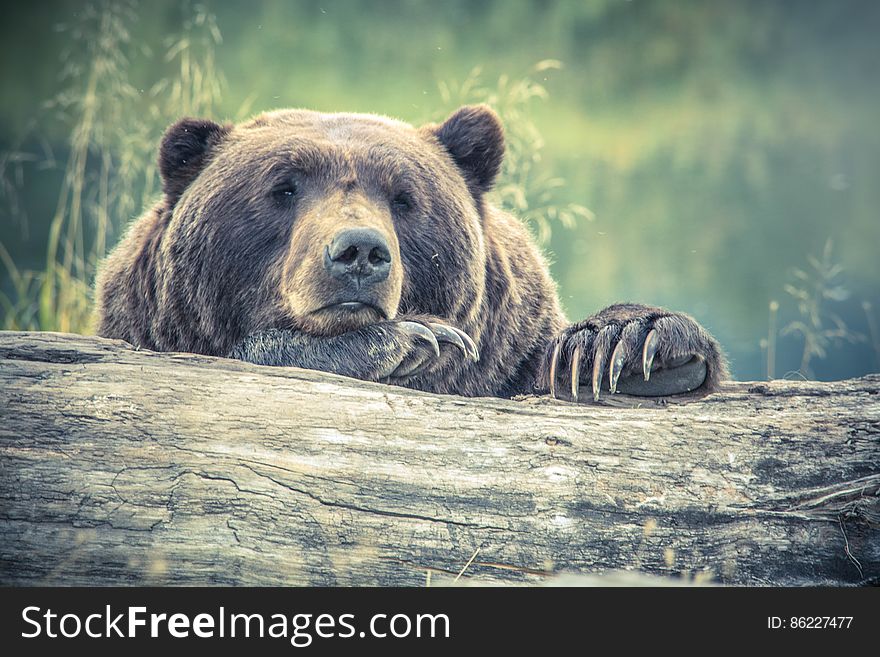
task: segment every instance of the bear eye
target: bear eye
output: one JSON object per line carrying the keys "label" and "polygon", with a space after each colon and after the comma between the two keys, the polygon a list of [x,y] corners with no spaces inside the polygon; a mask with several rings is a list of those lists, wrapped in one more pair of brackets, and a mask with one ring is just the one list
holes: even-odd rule
{"label": "bear eye", "polygon": [[296,195],[297,191],[296,184],[292,181],[285,181],[278,184],[271,189],[271,195],[278,200],[287,201],[291,200]]}
{"label": "bear eye", "polygon": [[395,196],[392,202],[393,209],[398,212],[406,212],[412,209],[413,203],[411,196],[403,191]]}

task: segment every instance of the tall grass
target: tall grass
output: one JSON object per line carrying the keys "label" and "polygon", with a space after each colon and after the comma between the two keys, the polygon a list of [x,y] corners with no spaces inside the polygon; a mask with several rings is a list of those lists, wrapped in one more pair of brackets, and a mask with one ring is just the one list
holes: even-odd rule
{"label": "tall grass", "polygon": [[[85,50],[87,66],[79,66],[80,58],[68,52],[62,75],[67,87],[46,105],[64,120],[74,119],[69,143],[70,151],[65,167],[62,185],[50,226],[45,269],[41,277],[39,300],[39,326],[64,331],[82,330],[87,326],[89,314],[88,283],[95,261],[103,255],[110,227],[109,219],[118,199],[127,194],[114,192],[122,186],[110,185],[111,171],[117,168],[118,131],[127,101],[137,94],[126,79],[127,61],[124,50],[131,41],[127,23],[133,19],[132,5],[128,3],[87,5],[75,25],[58,27],[69,33],[72,48]],[[86,236],[87,224],[94,229],[94,239],[89,243]]]}
{"label": "tall grass", "polygon": [[844,301],[850,297],[850,291],[843,283],[841,277],[844,268],[832,258],[833,244],[829,238],[824,247],[821,257],[807,256],[809,267],[805,269],[796,268],[791,271],[795,282],[785,285],[785,291],[795,300],[800,317],[786,325],[780,335],[800,335],[803,339],[803,349],[798,373],[809,378],[814,375],[811,365],[813,359],[825,359],[831,346],[844,342],[858,342],[864,340],[864,336],[850,329],[842,317],[831,309],[831,303]]}
{"label": "tall grass", "polygon": [[[164,126],[182,114],[210,114],[221,93],[225,81],[215,67],[214,48],[222,39],[214,17],[201,5],[187,5],[188,16],[180,33],[165,41],[163,58],[169,74],[146,93],[131,82],[132,57],[153,57],[151,50],[134,45],[130,31],[137,18],[136,2],[103,0],[84,6],[73,23],[58,26],[70,43],[62,58],[62,90],[45,104],[42,120],[52,120],[69,127],[68,153],[63,166],[63,177],[49,231],[43,270],[20,270],[7,250],[0,245],[0,258],[12,283],[12,296],[0,295],[4,329],[89,332],[92,307],[91,284],[98,264],[118,237],[119,228],[150,202],[159,188],[154,153]],[[9,173],[20,162],[35,155],[17,152],[0,156],[4,196],[9,204],[18,201]],[[20,207],[10,207],[10,214],[20,214]]]}

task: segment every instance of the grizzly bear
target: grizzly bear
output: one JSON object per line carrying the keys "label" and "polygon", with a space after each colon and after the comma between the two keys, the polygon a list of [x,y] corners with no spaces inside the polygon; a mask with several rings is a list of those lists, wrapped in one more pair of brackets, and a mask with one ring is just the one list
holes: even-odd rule
{"label": "grizzly bear", "polygon": [[301,367],[440,393],[501,397],[541,392],[576,401],[583,385],[597,401],[602,391],[661,396],[715,388],[727,372],[718,342],[689,316],[655,307],[617,303],[576,324],[567,323],[545,260],[524,224],[488,200],[506,150],[500,118],[487,106],[464,106],[440,124],[419,127],[376,115],[287,110],[268,112],[239,125],[222,125],[206,120],[184,119],[167,129],[158,156],[164,197],[139,218],[102,266],[96,285],[98,334],[150,349],[227,356],[262,365]]}

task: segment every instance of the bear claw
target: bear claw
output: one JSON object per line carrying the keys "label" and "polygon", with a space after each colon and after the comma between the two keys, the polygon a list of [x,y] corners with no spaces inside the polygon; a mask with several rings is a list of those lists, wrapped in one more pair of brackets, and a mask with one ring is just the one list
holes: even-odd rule
{"label": "bear claw", "polygon": [[469,358],[475,362],[479,361],[479,352],[474,342],[467,333],[451,326],[435,323],[429,323],[428,325],[439,341],[450,343],[459,348],[465,356]]}
{"label": "bear claw", "polygon": [[604,371],[606,357],[607,351],[601,346],[599,346],[594,355],[594,360],[592,374],[592,385],[593,401],[599,401],[600,393],[601,378]]}
{"label": "bear claw", "polygon": [[438,340],[438,336],[429,328],[421,323],[409,321],[404,321],[399,324],[399,328],[409,334],[422,339],[430,344],[434,352],[434,357],[439,357],[440,351]]}
{"label": "bear claw", "polygon": [[385,378],[405,379],[421,373],[430,368],[434,360],[441,356],[440,343],[450,344],[456,347],[464,357],[475,362],[479,360],[479,352],[476,345],[471,337],[456,327],[435,322],[405,320],[397,322],[397,327],[405,334],[418,340],[428,343],[431,352],[429,356],[418,349],[414,351],[409,350],[400,355],[402,359],[398,366]]}
{"label": "bear claw", "polygon": [[574,402],[577,402],[579,389],[579,375],[581,355],[581,350],[580,346],[577,346],[573,355],[571,369],[571,393]]}
{"label": "bear claw", "polygon": [[[687,317],[665,315],[661,317],[630,317],[612,322],[606,321],[604,326],[598,327],[586,321],[571,327],[558,335],[548,349],[549,391],[552,398],[566,397],[577,403],[581,386],[590,385],[594,402],[599,400],[603,389],[613,394],[619,391],[638,396],[668,396],[692,391],[704,385],[711,373],[709,361],[717,348],[701,334],[698,325],[689,326]],[[558,378],[564,381],[570,395],[560,391]]]}
{"label": "bear claw", "polygon": [[626,353],[623,341],[619,341],[612,354],[609,369],[609,389],[612,394],[616,393],[618,379],[623,370],[626,359]]}
{"label": "bear claw", "polygon": [[659,338],[656,329],[652,329],[645,339],[643,347],[643,356],[642,361],[644,380],[649,382],[653,362],[659,346]]}
{"label": "bear claw", "polygon": [[550,393],[552,398],[557,398],[556,389],[556,377],[557,369],[561,347],[561,340],[557,338],[550,361],[549,380]]}

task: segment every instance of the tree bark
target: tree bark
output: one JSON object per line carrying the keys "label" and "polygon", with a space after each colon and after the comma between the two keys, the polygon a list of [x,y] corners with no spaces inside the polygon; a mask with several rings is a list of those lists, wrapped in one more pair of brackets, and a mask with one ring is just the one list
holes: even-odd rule
{"label": "tree bark", "polygon": [[0,584],[83,585],[164,584],[185,585],[425,585],[429,574],[495,582],[538,582],[555,573],[592,573],[622,569],[747,585],[842,585],[877,581],[880,570],[880,375],[831,383],[783,381],[726,384],[722,391],[705,397],[652,400],[605,396],[600,403],[573,404],[544,398],[506,400],[435,395],[306,370],[260,367],[226,359],[136,351],[124,342],[64,334],[6,332],[0,340]]}

